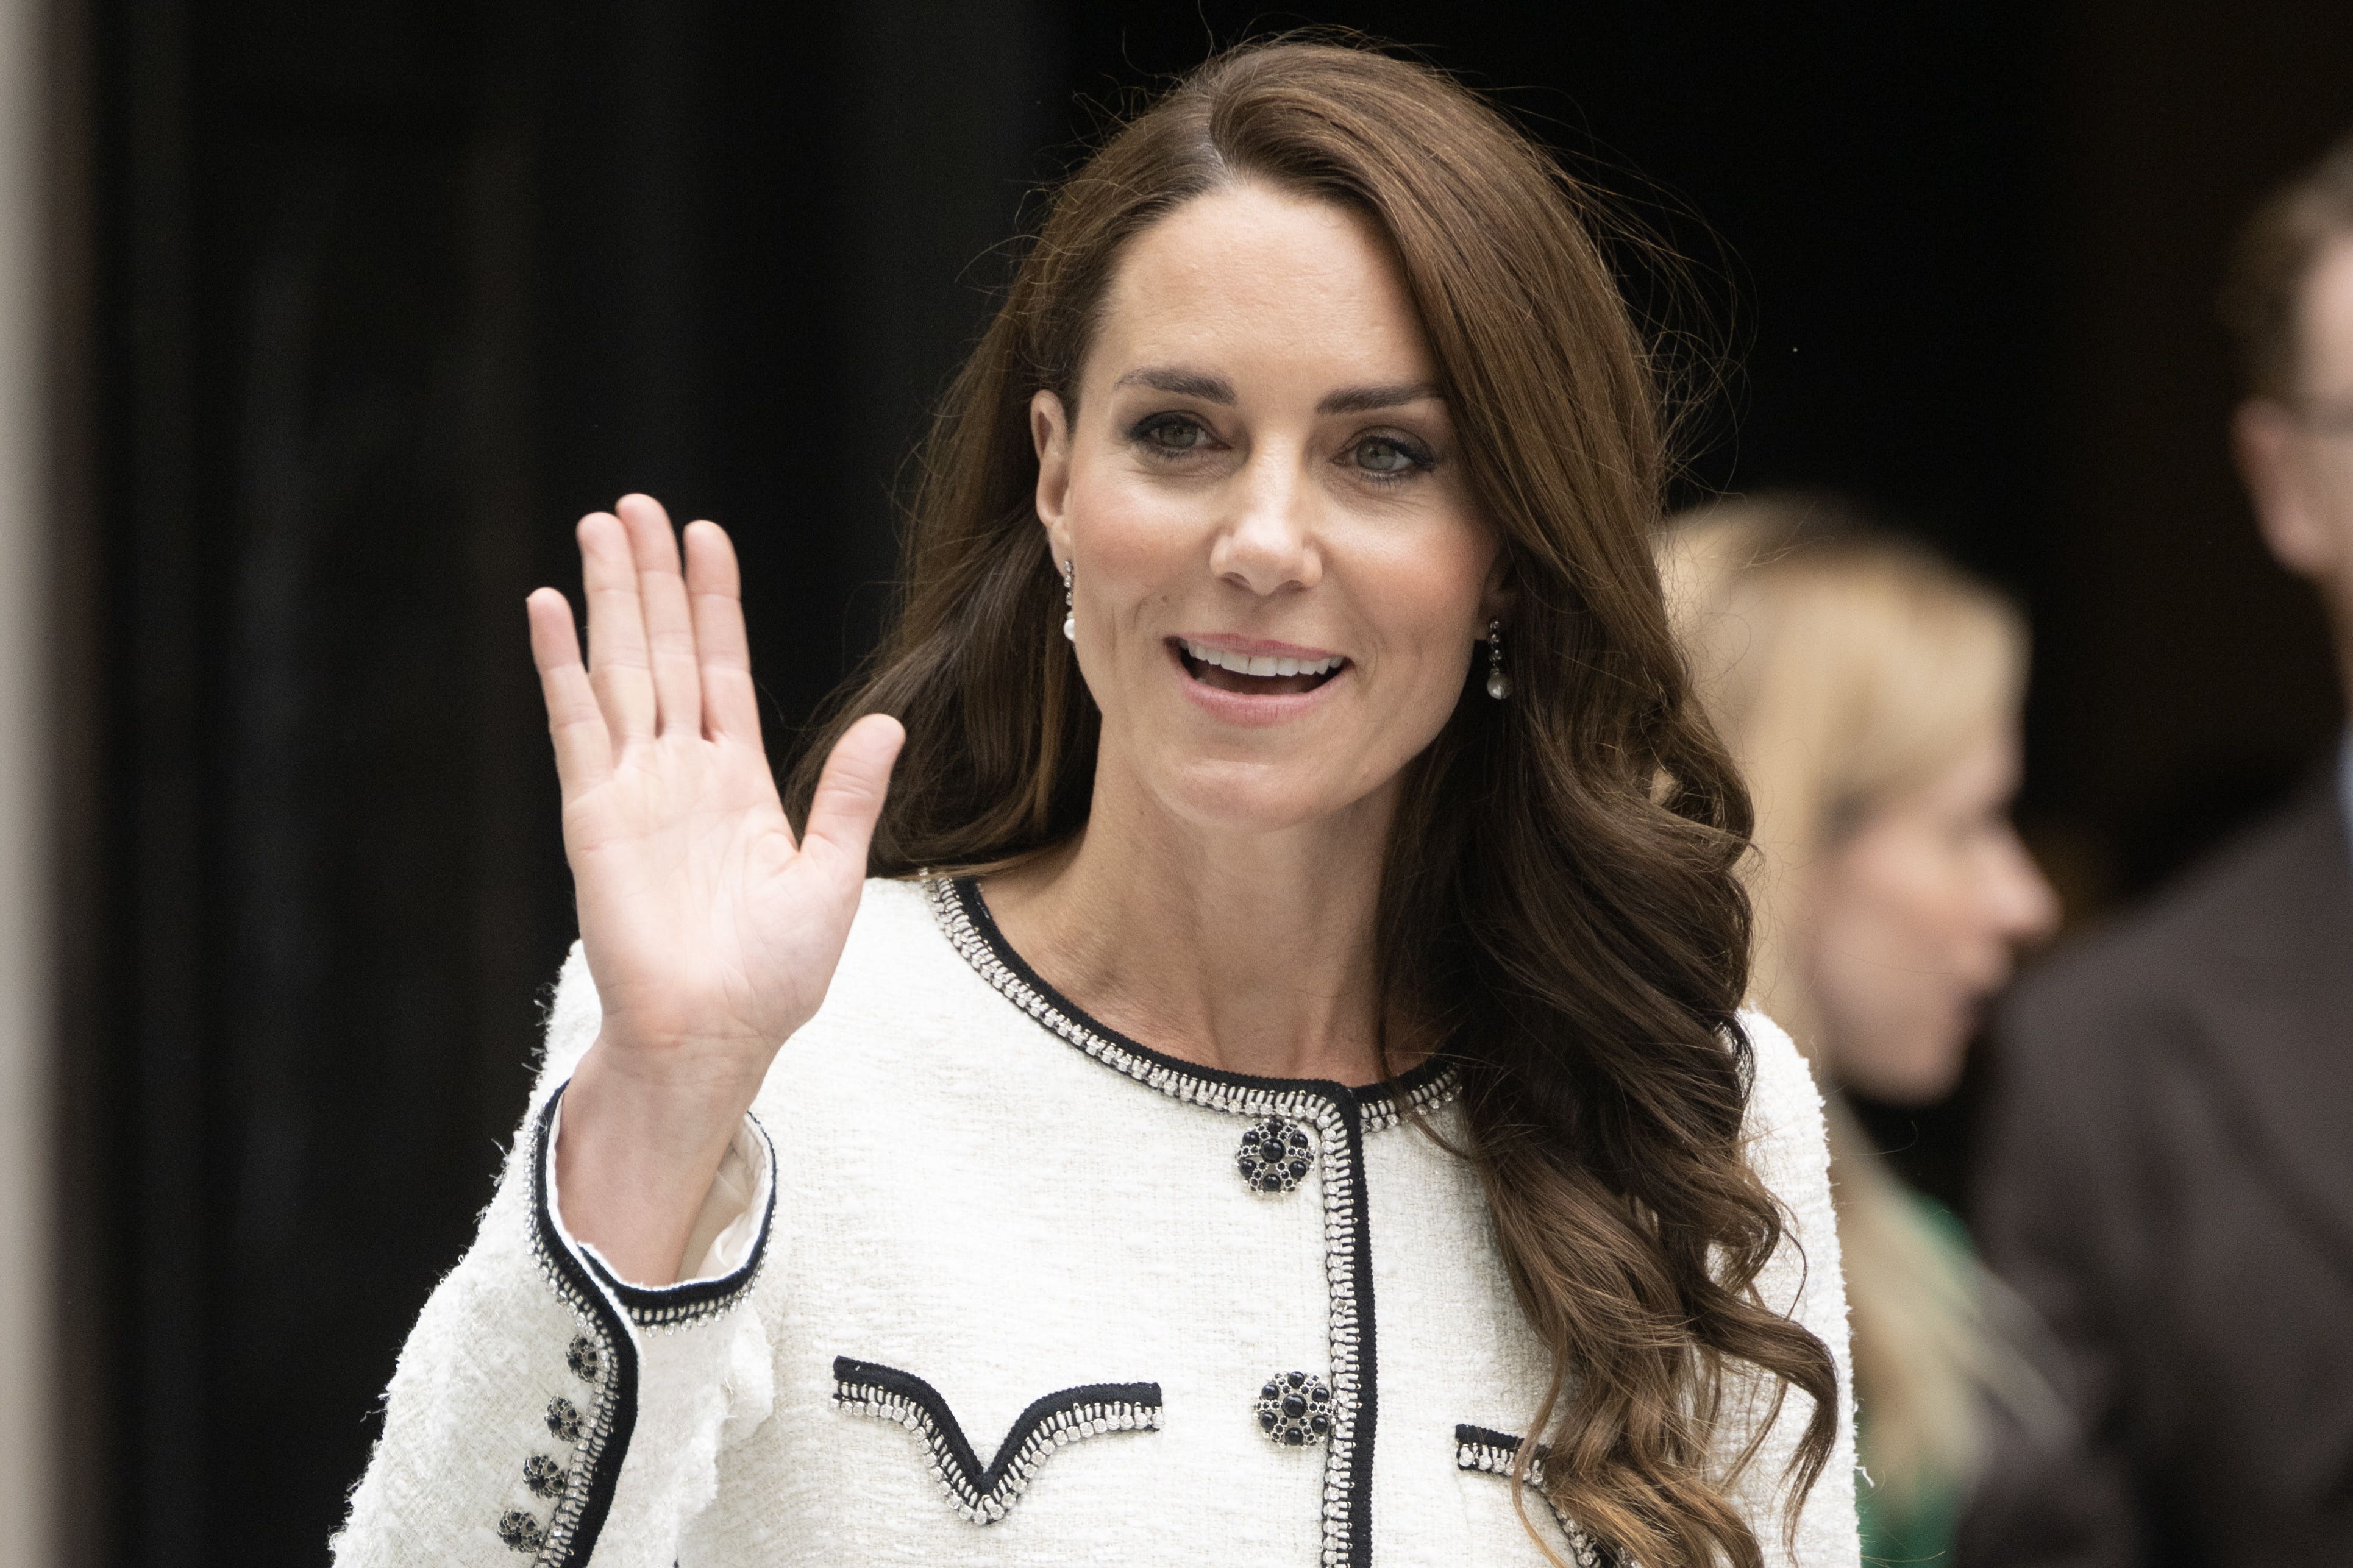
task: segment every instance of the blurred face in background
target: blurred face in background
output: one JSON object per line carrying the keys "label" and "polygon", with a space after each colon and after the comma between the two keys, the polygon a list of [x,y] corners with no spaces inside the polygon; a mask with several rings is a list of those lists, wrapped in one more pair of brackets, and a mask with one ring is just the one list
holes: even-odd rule
{"label": "blurred face in background", "polygon": [[2290,398],[2252,398],[2239,412],[2235,432],[2240,459],[2268,546],[2284,565],[2316,584],[2328,604],[2348,687],[2353,687],[2353,236],[2345,236],[2321,250],[2306,282],[2301,302],[2295,386]]}
{"label": "blurred face in background", "polygon": [[2058,901],[2017,837],[2008,816],[2020,774],[2020,746],[2013,724],[1991,727],[1945,769],[1924,784],[1874,807],[1835,840],[1818,864],[1806,967],[1820,1013],[1820,1048],[1834,1078],[1866,1097],[1895,1104],[1927,1104],[1951,1092],[1987,1004],[2010,978],[2018,946],[2050,935],[2059,918]]}

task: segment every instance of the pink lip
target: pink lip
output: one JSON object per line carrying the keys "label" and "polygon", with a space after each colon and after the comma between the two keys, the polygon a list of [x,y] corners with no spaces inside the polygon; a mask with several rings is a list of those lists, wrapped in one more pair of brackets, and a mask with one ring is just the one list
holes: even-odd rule
{"label": "pink lip", "polygon": [[1176,640],[1210,647],[1221,651],[1251,657],[1293,658],[1306,661],[1339,657],[1331,650],[1272,640],[1250,638],[1222,634],[1178,634]]}
{"label": "pink lip", "polygon": [[[1328,699],[1335,687],[1353,674],[1355,666],[1345,661],[1317,687],[1307,691],[1258,695],[1227,691],[1194,679],[1187,669],[1179,639],[1171,638],[1167,645],[1170,667],[1190,701],[1221,722],[1243,728],[1271,727],[1300,718]],[[1221,636],[1192,636],[1186,639],[1226,651],[1258,657],[1286,657],[1311,659],[1335,657],[1325,651],[1286,643]]]}

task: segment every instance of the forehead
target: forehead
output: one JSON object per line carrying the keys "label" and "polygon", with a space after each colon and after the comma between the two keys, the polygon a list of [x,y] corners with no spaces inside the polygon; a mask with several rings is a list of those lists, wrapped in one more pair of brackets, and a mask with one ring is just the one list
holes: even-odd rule
{"label": "forehead", "polygon": [[1433,363],[1390,245],[1370,217],[1337,205],[1246,184],[1196,197],[1160,219],[1128,244],[1111,281],[1084,377],[1090,384],[1139,363],[1177,363],[1216,371],[1242,384],[1270,376],[1304,383],[1400,383],[1435,380]]}

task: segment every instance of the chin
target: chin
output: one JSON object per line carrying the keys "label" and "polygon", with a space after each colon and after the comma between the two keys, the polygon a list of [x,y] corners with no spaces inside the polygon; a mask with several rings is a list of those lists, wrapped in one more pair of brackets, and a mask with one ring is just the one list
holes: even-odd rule
{"label": "chin", "polygon": [[1958,1088],[1965,1064],[1966,1037],[1894,1072],[1876,1097],[1891,1104],[1909,1108],[1923,1108],[1943,1102]]}
{"label": "chin", "polygon": [[1957,1060],[1948,1067],[1942,1067],[1924,1073],[1911,1088],[1913,1092],[1899,1103],[1914,1108],[1925,1108],[1941,1103],[1949,1098],[1958,1087],[1962,1075],[1960,1063]]}
{"label": "chin", "polygon": [[1364,797],[1336,786],[1324,770],[1304,760],[1238,760],[1191,758],[1167,767],[1155,792],[1175,816],[1201,827],[1239,835],[1268,835],[1306,826],[1347,809]]}
{"label": "chin", "polygon": [[1969,1034],[1945,1020],[1914,1016],[1903,1027],[1889,1020],[1890,1026],[1866,1042],[1847,1037],[1832,1058],[1832,1075],[1851,1092],[1880,1105],[1907,1109],[1924,1108],[1945,1100],[1957,1088],[1965,1063]]}

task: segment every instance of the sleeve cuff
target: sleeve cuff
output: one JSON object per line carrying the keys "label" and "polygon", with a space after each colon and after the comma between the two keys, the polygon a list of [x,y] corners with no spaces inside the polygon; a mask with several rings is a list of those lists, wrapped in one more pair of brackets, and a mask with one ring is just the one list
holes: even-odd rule
{"label": "sleeve cuff", "polygon": [[638,1326],[684,1326],[723,1314],[750,1291],[765,1253],[775,1208],[775,1163],[772,1146],[757,1118],[747,1113],[727,1151],[691,1230],[685,1252],[689,1270],[675,1283],[656,1288],[622,1281],[594,1247],[576,1239],[565,1228],[557,1194],[554,1158],[564,1089],[559,1087],[545,1111],[541,1151],[543,1202],[534,1218],[556,1245],[583,1259]]}
{"label": "sleeve cuff", "polygon": [[750,1258],[770,1204],[774,1175],[769,1146],[758,1124],[748,1114],[726,1152],[692,1228],[683,1256],[687,1263],[681,1283],[692,1283],[723,1278],[742,1268]]}

